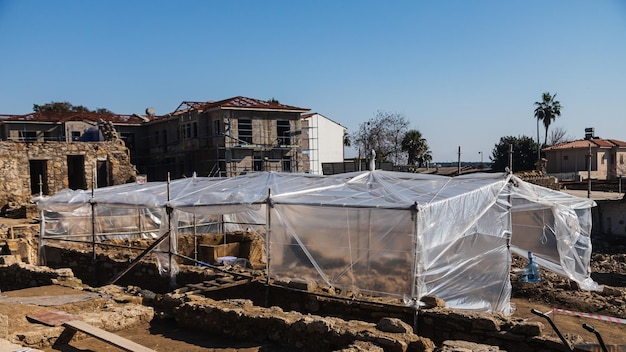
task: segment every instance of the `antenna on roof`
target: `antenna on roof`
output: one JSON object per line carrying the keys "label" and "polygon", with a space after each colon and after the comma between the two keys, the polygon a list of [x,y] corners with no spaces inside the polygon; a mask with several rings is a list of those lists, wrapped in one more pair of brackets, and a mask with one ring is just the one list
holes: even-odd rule
{"label": "antenna on roof", "polygon": [[153,107],[150,107],[146,108],[145,112],[147,116],[154,116],[155,114],[155,109]]}

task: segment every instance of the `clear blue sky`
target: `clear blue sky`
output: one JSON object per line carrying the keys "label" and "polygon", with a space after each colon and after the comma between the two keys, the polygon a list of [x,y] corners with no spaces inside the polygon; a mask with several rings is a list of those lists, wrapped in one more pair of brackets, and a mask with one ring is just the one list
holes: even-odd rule
{"label": "clear blue sky", "polygon": [[379,111],[402,113],[427,139],[435,161],[456,161],[458,145],[464,161],[478,161],[482,151],[486,162],[500,137],[525,135],[536,138],[536,121],[533,116],[533,104],[546,91],[555,93],[563,106],[562,115],[551,125],[565,129],[570,137],[583,138],[585,127],[594,127],[599,137],[626,140],[626,1],[582,1],[574,0],[484,1],[453,0],[431,1],[162,1],[70,1],[0,0],[0,114],[24,114],[32,111],[32,105],[61,100],[95,109],[102,106],[120,114],[143,113],[147,107],[154,107],[158,115],[174,111],[182,100],[204,101],[225,99],[239,95],[266,100],[274,97],[282,103],[312,109],[340,123],[352,131]]}

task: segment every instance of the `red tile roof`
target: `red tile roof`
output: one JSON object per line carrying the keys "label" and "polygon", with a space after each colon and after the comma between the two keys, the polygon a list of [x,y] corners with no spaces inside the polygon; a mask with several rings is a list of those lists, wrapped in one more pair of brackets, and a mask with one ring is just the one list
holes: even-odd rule
{"label": "red tile roof", "polygon": [[182,102],[173,114],[175,114],[189,110],[197,110],[202,111],[216,109],[231,109],[254,110],[277,110],[299,112],[305,112],[311,110],[308,108],[303,108],[277,103],[251,98],[239,96],[230,98],[219,101],[198,102],[188,101]]}
{"label": "red tile roof", "polygon": [[68,121],[91,121],[96,122],[101,119],[115,124],[138,125],[156,118],[156,116],[149,117],[145,117],[134,114],[133,115],[105,114],[89,112],[55,112],[46,111],[42,112],[35,112],[23,115],[15,115],[2,120],[4,121],[27,122],[39,122],[62,123]]}
{"label": "red tile roof", "polygon": [[592,149],[597,147],[602,148],[626,147],[626,142],[621,141],[613,139],[584,139],[582,140],[577,140],[569,142],[566,142],[544,148],[542,150],[546,151],[555,150],[570,149],[587,148],[591,145]]}

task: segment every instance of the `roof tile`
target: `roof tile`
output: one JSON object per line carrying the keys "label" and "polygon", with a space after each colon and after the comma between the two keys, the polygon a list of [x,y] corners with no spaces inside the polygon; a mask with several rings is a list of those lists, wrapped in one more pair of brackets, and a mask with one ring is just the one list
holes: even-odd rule
{"label": "roof tile", "polygon": [[569,149],[584,148],[589,148],[590,144],[592,148],[598,147],[603,148],[622,147],[626,147],[626,142],[621,141],[613,139],[584,139],[566,142],[544,148],[542,150],[546,151],[555,150]]}
{"label": "roof tile", "polygon": [[128,125],[139,124],[148,121],[157,117],[145,117],[137,115],[106,114],[90,112],[56,112],[44,111],[42,112],[35,112],[23,115],[17,115],[6,118],[4,121],[14,121],[18,122],[22,121],[29,122],[45,122],[60,123],[70,121],[91,121],[96,122],[101,119],[116,124],[130,124]]}

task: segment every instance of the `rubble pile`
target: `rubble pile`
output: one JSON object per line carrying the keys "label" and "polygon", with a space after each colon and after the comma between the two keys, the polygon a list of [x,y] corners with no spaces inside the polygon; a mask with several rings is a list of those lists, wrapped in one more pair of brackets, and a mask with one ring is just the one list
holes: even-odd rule
{"label": "rubble pile", "polygon": [[[563,277],[545,270],[541,269],[542,281],[535,284],[522,283],[512,280],[513,287],[512,298],[527,298],[532,301],[542,302],[550,306],[590,313],[600,314],[620,318],[626,318],[626,250],[622,253],[593,253],[591,262],[592,278],[602,287],[600,292],[579,290],[575,282]],[[518,256],[513,257],[513,267],[521,268],[526,265],[527,260]]]}

